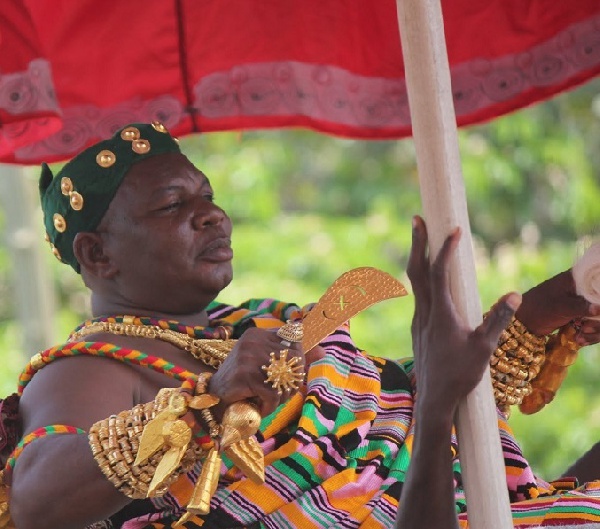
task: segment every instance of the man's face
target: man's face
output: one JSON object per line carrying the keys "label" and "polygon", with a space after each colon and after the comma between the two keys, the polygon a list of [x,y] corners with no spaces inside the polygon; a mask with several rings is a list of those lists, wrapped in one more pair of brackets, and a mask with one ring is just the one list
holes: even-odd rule
{"label": "man's face", "polygon": [[116,278],[119,296],[134,307],[161,312],[183,314],[202,310],[232,279],[231,221],[224,211],[213,203],[213,191],[207,178],[183,155],[171,153],[149,158],[132,166],[125,177],[98,230],[102,235],[112,259],[117,263],[118,271]]}

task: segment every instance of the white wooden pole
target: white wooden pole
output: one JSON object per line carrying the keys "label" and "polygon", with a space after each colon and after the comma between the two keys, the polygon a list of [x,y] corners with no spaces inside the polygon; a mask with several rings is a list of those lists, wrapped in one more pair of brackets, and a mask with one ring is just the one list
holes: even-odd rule
{"label": "white wooden pole", "polygon": [[0,204],[3,210],[5,219],[4,241],[7,246],[11,260],[11,274],[14,287],[14,301],[18,319],[22,332],[22,347],[24,351],[24,361],[28,360],[32,355],[51,346],[55,341],[55,301],[54,288],[45,252],[49,251],[44,240],[44,232],[37,188],[37,169],[13,165],[0,164]]}
{"label": "white wooden pole", "polygon": [[[408,95],[421,189],[424,215],[427,223],[432,254],[436,255],[452,227],[460,225],[463,235],[450,271],[452,294],[458,310],[469,325],[475,328],[482,320],[482,310],[478,292],[464,185],[461,168],[455,116],[440,0],[396,0]],[[489,371],[472,393],[460,404],[457,424],[460,456],[467,501],[469,527],[473,529],[507,529],[513,527]]]}

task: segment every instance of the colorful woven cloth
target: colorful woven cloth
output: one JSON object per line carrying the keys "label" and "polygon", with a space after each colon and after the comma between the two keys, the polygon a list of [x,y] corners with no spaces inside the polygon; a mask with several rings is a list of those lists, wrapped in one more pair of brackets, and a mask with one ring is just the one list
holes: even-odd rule
{"label": "colorful woven cloth", "polygon": [[[393,526],[403,482],[410,460],[414,428],[413,411],[415,389],[411,361],[391,361],[373,357],[357,349],[351,339],[347,327],[342,327],[321,343],[328,354],[310,367],[306,392],[296,395],[263,421],[257,437],[265,452],[266,478],[264,485],[256,485],[236,472],[229,461],[224,461],[220,483],[207,516],[194,518],[182,526],[190,529],[199,527],[212,528],[344,528],[389,529]],[[565,492],[535,477],[520,450],[507,424],[499,414],[499,424],[506,467],[507,483],[517,528],[600,522],[600,481],[575,490]],[[167,529],[181,516],[199,472],[198,467],[175,482],[166,496],[151,500],[135,501],[112,519],[112,526],[127,529]],[[299,311],[298,307],[271,300],[253,300],[238,308],[215,303],[209,307],[210,318],[224,320],[235,326],[237,336],[250,325],[275,328]],[[468,527],[456,438],[447,440],[455,453],[456,503],[463,529]]]}

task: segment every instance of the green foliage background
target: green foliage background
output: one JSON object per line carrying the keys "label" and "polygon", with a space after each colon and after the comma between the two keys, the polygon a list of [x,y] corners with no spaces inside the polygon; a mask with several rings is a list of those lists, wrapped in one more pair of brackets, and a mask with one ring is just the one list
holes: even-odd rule
{"label": "green foliage background", "polygon": [[[182,149],[212,179],[217,201],[234,220],[235,280],[221,295],[222,301],[237,302],[250,297],[274,297],[302,304],[317,300],[331,282],[344,271],[359,266],[376,266],[400,278],[409,287],[405,272],[410,244],[410,218],[421,210],[416,164],[411,140],[395,141],[351,141],[299,130],[236,133],[216,133],[181,139]],[[460,143],[477,264],[478,282],[484,309],[509,290],[523,291],[570,266],[576,257],[600,232],[600,82],[596,81],[576,91],[487,124],[460,130]],[[600,347],[584,348],[554,402],[535,416],[523,416],[515,409],[510,420],[535,470],[545,478],[554,478],[600,437]],[[391,358],[411,355],[410,327],[413,305],[411,296],[378,304],[354,319],[351,325],[357,344],[375,354]],[[16,377],[31,351],[23,352],[19,336],[27,331],[15,323],[11,289],[11,267],[6,251],[0,247],[0,294],[5,301],[0,308],[0,352],[3,367],[0,380],[3,395],[14,390]],[[88,315],[87,296],[77,275],[48,257],[60,302],[57,311],[61,337]]]}

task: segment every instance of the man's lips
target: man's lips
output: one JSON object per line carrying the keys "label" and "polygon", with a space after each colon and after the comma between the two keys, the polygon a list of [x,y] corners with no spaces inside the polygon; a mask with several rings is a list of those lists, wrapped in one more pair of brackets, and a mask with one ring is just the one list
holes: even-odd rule
{"label": "man's lips", "polygon": [[233,252],[230,239],[225,237],[221,237],[206,244],[198,256],[199,259],[212,262],[221,262],[230,261],[233,257]]}

